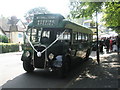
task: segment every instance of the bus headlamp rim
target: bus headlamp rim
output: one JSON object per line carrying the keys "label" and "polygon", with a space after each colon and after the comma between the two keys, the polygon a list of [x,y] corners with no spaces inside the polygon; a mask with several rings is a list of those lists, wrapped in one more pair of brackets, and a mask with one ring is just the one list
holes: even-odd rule
{"label": "bus headlamp rim", "polygon": [[30,56],[30,52],[28,51],[27,50],[25,54],[27,58],[28,57]]}
{"label": "bus headlamp rim", "polygon": [[49,59],[52,60],[54,58],[54,54],[50,53],[49,55]]}

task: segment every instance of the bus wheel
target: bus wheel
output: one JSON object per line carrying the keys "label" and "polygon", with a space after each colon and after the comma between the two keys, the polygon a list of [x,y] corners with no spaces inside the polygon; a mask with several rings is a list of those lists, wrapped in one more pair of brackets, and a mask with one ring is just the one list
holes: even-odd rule
{"label": "bus wheel", "polygon": [[85,61],[89,60],[89,58],[91,50],[89,48],[86,53]]}
{"label": "bus wheel", "polygon": [[58,73],[60,77],[65,78],[68,74],[69,70],[70,72],[70,67],[68,66],[70,66],[67,59],[68,59],[66,56],[64,61],[63,59],[63,64],[61,68],[59,69]]}
{"label": "bus wheel", "polygon": [[23,62],[23,66],[24,70],[28,72],[29,74],[29,72],[33,72],[34,68],[32,64],[31,65],[30,61],[24,60]]}

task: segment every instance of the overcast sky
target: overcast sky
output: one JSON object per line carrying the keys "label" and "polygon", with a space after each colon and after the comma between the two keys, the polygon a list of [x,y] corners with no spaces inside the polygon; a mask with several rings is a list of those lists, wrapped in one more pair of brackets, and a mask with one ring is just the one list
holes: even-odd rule
{"label": "overcast sky", "polygon": [[23,18],[23,17],[27,11],[33,8],[38,7],[46,7],[48,10],[49,11],[52,13],[59,13],[65,16],[65,15],[69,13],[69,7],[68,9],[69,4],[69,0],[1,0],[0,5],[0,15],[2,15],[6,17],[9,17],[13,15],[17,16],[19,18]]}

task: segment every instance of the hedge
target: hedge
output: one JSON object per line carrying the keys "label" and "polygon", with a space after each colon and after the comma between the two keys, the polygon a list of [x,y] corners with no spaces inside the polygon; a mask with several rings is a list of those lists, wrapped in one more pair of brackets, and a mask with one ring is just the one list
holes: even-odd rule
{"label": "hedge", "polygon": [[19,45],[18,44],[10,43],[0,43],[0,53],[6,53],[11,52],[15,52],[19,51]]}

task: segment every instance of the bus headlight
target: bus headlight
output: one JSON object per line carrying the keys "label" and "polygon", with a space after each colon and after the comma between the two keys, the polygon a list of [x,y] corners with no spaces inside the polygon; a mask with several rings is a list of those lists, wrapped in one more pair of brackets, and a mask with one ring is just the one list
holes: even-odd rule
{"label": "bus headlight", "polygon": [[54,57],[54,56],[51,52],[51,54],[49,54],[49,58],[51,61]]}
{"label": "bus headlight", "polygon": [[30,52],[28,51],[26,51],[25,55],[26,53],[26,57],[29,57],[30,56]]}

